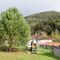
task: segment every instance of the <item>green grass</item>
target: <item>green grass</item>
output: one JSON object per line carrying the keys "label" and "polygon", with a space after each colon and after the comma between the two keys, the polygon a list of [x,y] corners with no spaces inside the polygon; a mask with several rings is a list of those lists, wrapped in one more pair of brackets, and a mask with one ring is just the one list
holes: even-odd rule
{"label": "green grass", "polygon": [[33,54],[30,53],[30,54],[23,52],[0,52],[0,60],[60,60],[58,57],[56,57],[49,52],[48,50],[44,49],[40,49],[39,53]]}

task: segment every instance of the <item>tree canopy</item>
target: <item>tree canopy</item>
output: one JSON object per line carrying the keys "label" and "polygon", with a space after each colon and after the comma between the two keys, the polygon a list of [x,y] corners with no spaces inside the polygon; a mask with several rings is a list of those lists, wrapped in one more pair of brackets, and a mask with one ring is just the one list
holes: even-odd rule
{"label": "tree canopy", "polygon": [[10,8],[7,10],[1,13],[0,20],[0,43],[3,47],[3,44],[5,46],[7,42],[7,44],[8,46],[11,51],[12,46],[13,47],[21,45],[20,44],[24,45],[27,41],[29,39],[30,35],[31,31],[30,33],[30,28],[28,24],[25,20],[22,14],[14,7],[15,8]]}
{"label": "tree canopy", "polygon": [[38,30],[38,32],[43,31],[45,31],[46,32],[48,36],[52,34],[53,31],[55,34],[55,30],[58,30],[60,34],[60,12],[52,11],[46,11],[48,12],[43,12],[35,14],[29,15],[31,16],[26,16],[25,18],[28,22],[31,27],[31,30],[33,34],[37,32]]}

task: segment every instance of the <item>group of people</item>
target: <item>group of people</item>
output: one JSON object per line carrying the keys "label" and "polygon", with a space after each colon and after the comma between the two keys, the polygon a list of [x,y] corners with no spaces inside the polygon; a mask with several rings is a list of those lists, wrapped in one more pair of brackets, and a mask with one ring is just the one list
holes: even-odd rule
{"label": "group of people", "polygon": [[36,52],[36,47],[37,49],[36,42],[37,44],[36,39],[28,41],[27,46],[29,52]]}

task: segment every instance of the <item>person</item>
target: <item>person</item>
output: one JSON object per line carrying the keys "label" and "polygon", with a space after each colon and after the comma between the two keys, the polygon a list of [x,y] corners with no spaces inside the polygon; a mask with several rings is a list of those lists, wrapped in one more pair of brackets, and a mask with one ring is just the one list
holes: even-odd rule
{"label": "person", "polygon": [[29,40],[27,44],[28,52],[29,53],[33,52],[32,51],[32,47],[33,41],[31,40]]}
{"label": "person", "polygon": [[32,52],[36,52],[36,42],[37,44],[36,39],[33,40],[32,48]]}

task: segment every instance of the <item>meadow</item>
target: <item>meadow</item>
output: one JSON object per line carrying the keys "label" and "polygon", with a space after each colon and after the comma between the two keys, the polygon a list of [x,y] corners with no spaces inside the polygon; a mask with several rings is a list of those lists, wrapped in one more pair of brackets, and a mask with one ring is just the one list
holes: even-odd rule
{"label": "meadow", "polygon": [[46,49],[41,49],[40,47],[39,52],[40,53],[33,53],[21,52],[0,52],[0,60],[60,60],[60,58],[59,58],[55,56],[53,55],[55,54],[50,53],[52,52]]}

